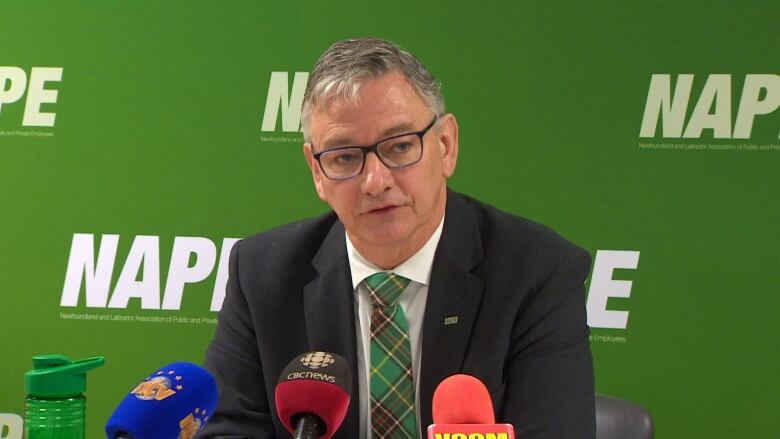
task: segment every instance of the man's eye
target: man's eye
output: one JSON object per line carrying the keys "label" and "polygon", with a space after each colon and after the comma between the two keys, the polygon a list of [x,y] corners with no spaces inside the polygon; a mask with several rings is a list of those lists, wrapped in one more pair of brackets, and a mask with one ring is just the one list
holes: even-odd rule
{"label": "man's eye", "polygon": [[410,140],[406,139],[398,139],[388,144],[383,147],[383,153],[387,156],[397,156],[404,155],[410,152],[415,147],[414,143]]}
{"label": "man's eye", "polygon": [[350,164],[360,159],[360,152],[356,151],[340,151],[334,153],[332,158],[332,162],[336,164],[343,165]]}
{"label": "man's eye", "polygon": [[409,142],[400,142],[393,145],[393,151],[395,152],[402,153],[408,151],[412,146],[413,145]]}
{"label": "man's eye", "polygon": [[337,161],[341,163],[348,163],[354,160],[355,160],[355,158],[354,154],[345,153],[341,153],[343,154],[339,154],[336,158],[336,162]]}

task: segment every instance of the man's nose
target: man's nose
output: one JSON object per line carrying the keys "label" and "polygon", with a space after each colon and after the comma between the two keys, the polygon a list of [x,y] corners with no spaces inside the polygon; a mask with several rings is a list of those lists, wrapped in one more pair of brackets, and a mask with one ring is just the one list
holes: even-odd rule
{"label": "man's nose", "polygon": [[362,187],[363,192],[371,196],[379,195],[392,186],[394,182],[392,172],[386,165],[384,165],[375,153],[367,153],[366,160],[362,178],[363,178]]}

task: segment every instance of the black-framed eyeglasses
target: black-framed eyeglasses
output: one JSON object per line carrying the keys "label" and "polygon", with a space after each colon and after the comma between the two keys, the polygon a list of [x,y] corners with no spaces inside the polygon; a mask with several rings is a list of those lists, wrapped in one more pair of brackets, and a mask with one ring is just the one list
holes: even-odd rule
{"label": "black-framed eyeglasses", "polygon": [[363,146],[348,146],[329,149],[312,155],[318,162],[321,169],[327,178],[335,180],[345,180],[361,174],[364,168],[367,154],[373,151],[385,166],[391,169],[398,169],[407,167],[415,164],[421,160],[423,153],[423,137],[434,125],[438,119],[436,115],[431,122],[422,130],[415,132],[401,134],[383,139],[373,145]]}

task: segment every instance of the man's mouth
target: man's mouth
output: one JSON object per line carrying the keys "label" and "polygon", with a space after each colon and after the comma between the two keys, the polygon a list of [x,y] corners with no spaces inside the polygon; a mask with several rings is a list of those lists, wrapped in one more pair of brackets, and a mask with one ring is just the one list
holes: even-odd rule
{"label": "man's mouth", "polygon": [[384,206],[375,208],[368,210],[369,215],[370,214],[380,214],[387,213],[399,207],[401,207],[397,205],[386,205],[388,206]]}

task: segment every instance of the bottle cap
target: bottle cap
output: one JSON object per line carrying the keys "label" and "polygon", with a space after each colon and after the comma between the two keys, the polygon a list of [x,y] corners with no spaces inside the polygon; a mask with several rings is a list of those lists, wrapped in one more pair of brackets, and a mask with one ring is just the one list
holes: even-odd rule
{"label": "bottle cap", "polygon": [[105,361],[103,355],[74,361],[64,355],[51,354],[33,356],[33,369],[25,372],[25,388],[27,393],[32,396],[53,398],[61,397],[80,396],[86,389],[86,372],[103,365]]}

